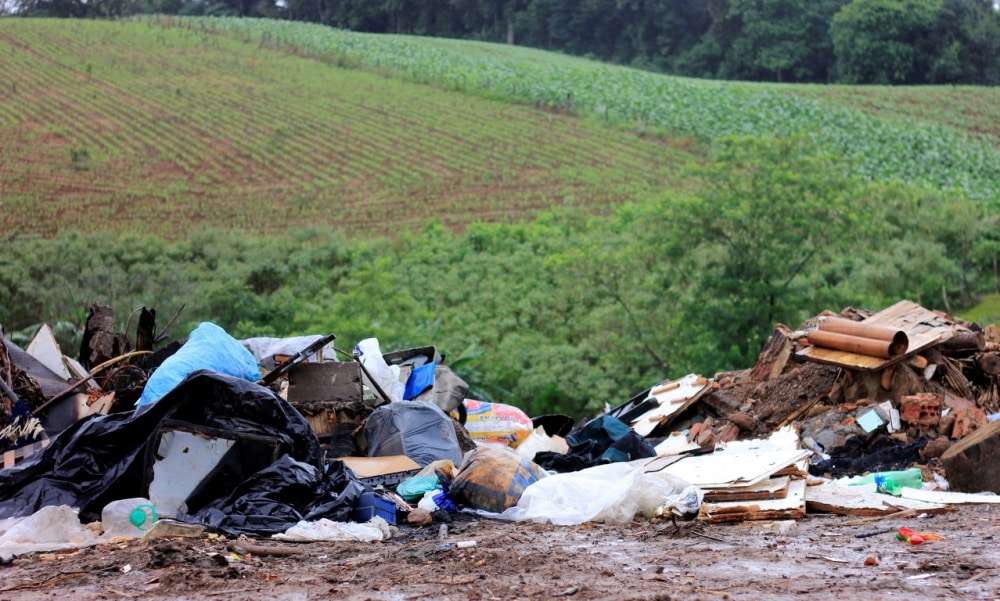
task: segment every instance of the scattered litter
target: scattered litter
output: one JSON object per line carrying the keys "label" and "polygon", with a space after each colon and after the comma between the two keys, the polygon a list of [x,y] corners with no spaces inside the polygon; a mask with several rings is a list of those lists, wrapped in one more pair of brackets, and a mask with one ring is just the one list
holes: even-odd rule
{"label": "scattered litter", "polygon": [[914,546],[924,544],[924,543],[944,540],[944,537],[937,533],[927,532],[916,532],[909,528],[900,527],[896,536],[897,540],[902,541]]}
{"label": "scattered litter", "polygon": [[526,488],[515,506],[494,517],[512,521],[531,521],[561,525],[575,525],[587,522],[627,523],[637,515],[652,517],[659,515],[695,515],[701,503],[702,491],[675,476],[662,472],[648,472],[640,465],[617,463],[588,468],[580,471],[549,476]]}

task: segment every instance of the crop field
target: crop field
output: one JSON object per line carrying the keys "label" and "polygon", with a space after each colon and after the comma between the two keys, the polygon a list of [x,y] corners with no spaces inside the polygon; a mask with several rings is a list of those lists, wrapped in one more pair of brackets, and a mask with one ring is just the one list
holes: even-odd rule
{"label": "crop field", "polygon": [[996,148],[1000,148],[1000,87],[971,86],[859,86],[835,85],[772,84],[774,89],[802,96],[855,108],[885,118],[898,120],[901,124],[911,124],[915,121],[940,124],[986,139]]}
{"label": "crop field", "polygon": [[683,167],[697,157],[697,143],[643,135],[562,114],[389,78],[361,70],[342,68],[225,36],[140,22],[0,19],[0,229],[53,235],[62,230],[151,232],[176,237],[198,224],[228,226],[263,232],[306,226],[331,226],[350,234],[389,233],[434,218],[454,227],[473,221],[520,218],[542,208],[568,204],[598,210],[655,189],[690,185]]}
{"label": "crop field", "polygon": [[[1000,156],[995,137],[996,91],[976,88],[943,88],[935,97],[926,97],[925,89],[877,90],[871,102],[857,88],[806,86],[800,91],[790,86],[688,79],[588,61],[537,50],[476,42],[350,32],[311,24],[256,19],[194,18],[186,19],[158,19],[161,23],[196,29],[224,31],[261,43],[401,76],[416,81],[490,97],[561,108],[631,128],[683,135],[709,142],[728,135],[804,135],[843,160],[855,174],[869,179],[906,181],[943,189],[960,189],[971,196],[1000,206]],[[963,98],[957,107],[950,101],[956,96]]]}

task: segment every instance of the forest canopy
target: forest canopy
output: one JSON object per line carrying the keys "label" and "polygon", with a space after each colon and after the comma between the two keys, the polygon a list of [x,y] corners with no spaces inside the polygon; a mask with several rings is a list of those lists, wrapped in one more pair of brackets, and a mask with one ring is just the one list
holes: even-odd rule
{"label": "forest canopy", "polygon": [[110,18],[149,13],[265,17],[315,22],[358,31],[475,39],[525,45],[690,76],[764,81],[905,84],[1000,84],[1000,10],[993,0],[7,0],[6,11],[27,16]]}

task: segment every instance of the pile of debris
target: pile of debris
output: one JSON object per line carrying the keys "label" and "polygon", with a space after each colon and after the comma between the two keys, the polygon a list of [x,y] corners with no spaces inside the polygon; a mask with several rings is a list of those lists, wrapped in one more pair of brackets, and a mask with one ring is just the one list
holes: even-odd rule
{"label": "pile of debris", "polygon": [[[269,536],[281,540],[383,540],[404,525],[423,527],[464,510],[507,520],[572,524],[686,517],[715,522],[804,518],[810,511],[863,515],[945,511],[950,503],[1000,503],[1000,495],[956,493],[1000,490],[1000,337],[997,332],[903,301],[875,314],[853,309],[818,315],[795,330],[779,324],[751,369],[665,381],[586,421],[556,414],[531,418],[516,407],[466,398],[470,389],[433,346],[383,353],[376,339],[363,340],[350,353],[337,348],[334,335],[236,340],[218,326],[203,322],[181,345],[157,330],[154,311],[142,309],[134,338],[114,330],[114,316],[106,306],[90,308],[78,362],[62,354],[50,328],[44,326],[24,351],[5,338],[0,348],[0,424],[4,429],[4,470],[0,471],[0,554],[95,544],[123,534],[143,537],[155,522],[159,533],[209,530],[227,536]],[[41,542],[23,534],[55,520],[61,529]],[[103,535],[83,536],[80,522],[96,522],[92,528]]]}

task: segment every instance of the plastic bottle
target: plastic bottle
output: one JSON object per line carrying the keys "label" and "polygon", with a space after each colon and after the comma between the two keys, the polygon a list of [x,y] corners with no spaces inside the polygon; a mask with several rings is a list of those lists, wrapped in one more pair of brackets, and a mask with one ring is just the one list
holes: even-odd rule
{"label": "plastic bottle", "polygon": [[874,483],[878,492],[899,496],[902,488],[922,488],[923,482],[921,470],[917,467],[905,470],[897,471],[879,472],[852,479],[848,485],[856,486]]}
{"label": "plastic bottle", "polygon": [[115,501],[106,505],[102,511],[102,527],[106,537],[141,537],[149,530],[159,517],[155,508],[149,500],[144,498],[133,498]]}

